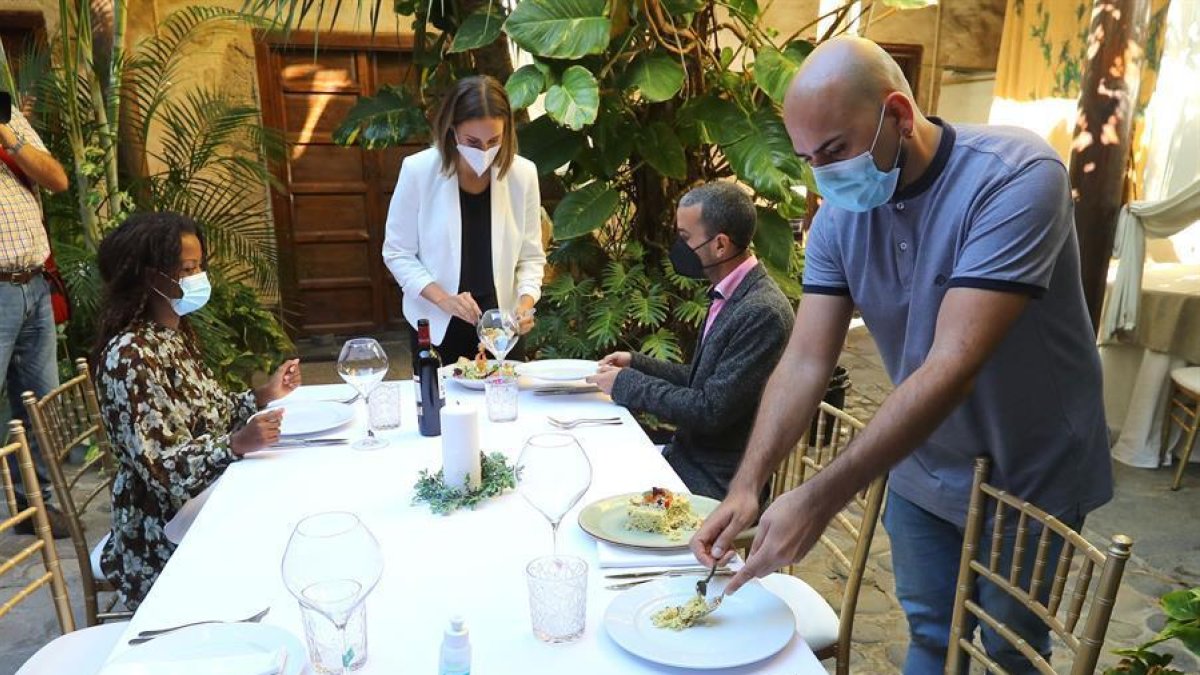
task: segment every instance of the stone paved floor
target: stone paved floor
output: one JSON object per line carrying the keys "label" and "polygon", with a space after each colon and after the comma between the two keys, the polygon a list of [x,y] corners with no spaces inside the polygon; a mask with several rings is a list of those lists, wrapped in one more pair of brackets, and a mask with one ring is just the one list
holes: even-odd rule
{"label": "stone paved floor", "polygon": [[[1200,539],[1195,532],[1195,514],[1200,512],[1200,469],[1190,468],[1184,489],[1173,493],[1163,489],[1168,472],[1117,468],[1117,499],[1088,518],[1085,534],[1098,545],[1113,533],[1135,531],[1135,551],[1119,594],[1102,664],[1107,665],[1116,662],[1109,649],[1134,645],[1148,639],[1164,624],[1156,599],[1169,590],[1200,585]],[[867,576],[858,605],[850,672],[873,675],[899,672],[907,645],[907,624],[895,598],[887,535],[880,526],[874,540]],[[14,672],[38,647],[59,634],[48,592],[41,592],[0,621],[0,675]],[[846,403],[851,413],[867,421],[891,389],[870,336],[861,328],[851,332],[841,363],[849,369],[853,385]],[[838,608],[845,575],[830,555],[818,549],[798,565],[796,572]],[[72,547],[63,541],[58,546],[78,616],[82,616],[78,572]],[[307,384],[339,381],[333,363],[306,362],[304,376]],[[37,560],[0,579],[0,602],[9,597],[18,580],[31,578],[41,567]],[[102,504],[87,515],[88,538],[97,539],[107,528],[108,506]],[[1177,647],[1162,647],[1177,655],[1174,666],[1186,673],[1200,673],[1200,662]],[[30,538],[0,537],[0,562],[30,542]],[[397,377],[407,375],[407,358],[398,357]],[[1061,658],[1055,658],[1056,670],[1066,672],[1069,665]]]}

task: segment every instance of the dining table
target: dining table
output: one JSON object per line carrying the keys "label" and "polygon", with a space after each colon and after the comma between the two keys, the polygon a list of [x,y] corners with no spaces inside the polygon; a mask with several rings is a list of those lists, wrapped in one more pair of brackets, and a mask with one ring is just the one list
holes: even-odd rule
{"label": "dining table", "polygon": [[[523,388],[518,397],[518,416],[515,422],[493,423],[486,418],[483,393],[446,382],[446,407],[475,406],[480,412],[480,443],[484,452],[500,451],[514,464],[529,435],[557,431],[548,418],[618,417],[622,424],[572,429],[592,465],[591,486],[558,528],[557,553],[581,557],[588,565],[585,630],[577,641],[561,644],[543,643],[532,633],[525,568],[533,558],[553,553],[550,523],[512,489],[473,508],[435,516],[426,504],[412,501],[419,472],[441,468],[441,438],[419,435],[414,388],[406,381],[401,387],[402,418],[400,428],[376,434],[389,442],[384,449],[360,451],[345,445],[294,447],[253,453],[230,465],[216,484],[109,658],[110,663],[138,647],[127,643],[141,631],[208,619],[235,620],[269,608],[262,621],[305,639],[300,610],[281,577],[281,559],[295,525],[307,515],[328,511],[354,512],[378,540],[384,561],[382,578],[366,600],[368,659],[358,673],[436,673],[443,634],[452,616],[464,617],[472,651],[472,672],[484,675],[545,673],[600,674],[697,672],[660,665],[627,652],[609,636],[603,624],[607,607],[623,591],[609,590],[597,557],[597,542],[577,524],[578,512],[591,501],[659,486],[678,491],[687,489],[629,412],[602,393],[545,396]],[[758,673],[814,674],[826,671],[797,633],[781,651],[755,664],[705,671],[723,675]],[[301,386],[281,403],[297,401],[336,404],[353,393],[347,385]],[[366,434],[366,408],[359,400],[347,425],[317,435],[354,439]]]}

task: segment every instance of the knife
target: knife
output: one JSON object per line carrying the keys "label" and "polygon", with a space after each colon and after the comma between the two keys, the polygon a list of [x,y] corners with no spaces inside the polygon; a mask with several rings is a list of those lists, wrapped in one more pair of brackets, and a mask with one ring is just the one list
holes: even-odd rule
{"label": "knife", "polygon": [[550,387],[534,390],[534,394],[540,396],[565,395],[579,394],[598,393],[601,391],[598,386],[579,386],[575,387]]}
{"label": "knife", "polygon": [[[710,570],[708,567],[695,566],[691,567],[666,568],[658,570],[605,575],[605,579],[631,579],[677,573],[681,574],[688,573],[698,573],[702,572],[706,573]],[[718,568],[718,572],[730,572],[729,568]]]}
{"label": "knife", "polygon": [[317,439],[281,439],[270,447],[300,447],[330,445],[340,445],[348,443],[348,440],[344,438],[321,438]]}

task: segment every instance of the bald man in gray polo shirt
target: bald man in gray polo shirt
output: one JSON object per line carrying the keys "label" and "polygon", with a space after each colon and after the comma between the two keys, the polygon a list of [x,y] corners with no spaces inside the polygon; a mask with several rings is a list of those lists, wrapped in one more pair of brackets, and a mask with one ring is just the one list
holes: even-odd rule
{"label": "bald man in gray polo shirt", "polygon": [[[825,202],[815,218],[806,252],[803,298],[789,345],[767,385],[745,457],[725,501],[691,542],[695,554],[705,564],[728,553],[734,536],[758,517],[758,492],[807,427],[838,357],[854,307],[860,310],[896,387],[865,430],[830,468],[775,501],[762,516],[752,554],[729,588],[803,557],[851,496],[890,468],[889,495],[883,523],[890,534],[897,592],[909,621],[911,639],[905,673],[924,675],[943,672],[974,459],[986,455],[992,462],[991,482],[1078,528],[1086,514],[1112,498],[1112,480],[1101,394],[1100,366],[1081,285],[1068,174],[1060,159],[1043,140],[1021,129],[952,125],[920,113],[898,65],[868,39],[840,38],[817,47],[797,75],[784,102],[784,119],[796,152],[810,162]],[[1049,635],[1040,621],[985,582],[976,588],[978,601],[1048,657]],[[1029,661],[990,630],[981,635],[990,655],[1011,673],[1035,672]]]}

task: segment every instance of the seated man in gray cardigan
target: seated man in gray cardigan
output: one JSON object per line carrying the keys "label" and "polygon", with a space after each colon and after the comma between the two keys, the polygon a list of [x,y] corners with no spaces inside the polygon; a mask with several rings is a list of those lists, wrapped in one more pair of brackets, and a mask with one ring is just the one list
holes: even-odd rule
{"label": "seated man in gray cardigan", "polygon": [[723,500],[744,452],[763,388],[785,347],[793,325],[793,306],[748,248],[756,227],[756,211],[749,197],[733,183],[715,182],[694,188],[681,199],[677,210],[677,238],[670,252],[670,260],[679,274],[712,282],[711,302],[691,364],[674,364],[627,352],[612,353],[603,359],[598,374],[589,379],[622,406],[652,414],[673,423],[678,428],[664,455],[692,493]]}

